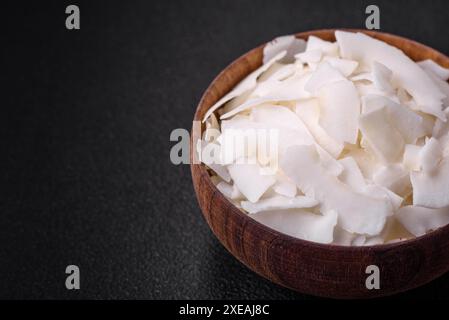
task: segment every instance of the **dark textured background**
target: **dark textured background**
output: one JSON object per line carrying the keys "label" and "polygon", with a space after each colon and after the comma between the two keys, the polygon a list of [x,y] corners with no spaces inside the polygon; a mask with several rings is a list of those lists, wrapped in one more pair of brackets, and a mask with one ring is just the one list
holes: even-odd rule
{"label": "dark textured background", "polygon": [[[194,195],[188,166],[174,166],[169,161],[170,133],[173,128],[190,128],[194,109],[202,93],[216,74],[235,58],[259,44],[279,35],[326,27],[364,27],[366,1],[170,1],[66,1],[2,4],[2,97],[0,123],[1,143],[0,166],[0,298],[58,298],[229,299],[314,299],[271,284],[248,270],[227,253],[211,233],[202,217]],[[448,6],[446,1],[374,1],[381,7],[381,30],[415,39],[449,54]],[[449,274],[430,284],[395,298],[445,298],[449,296]],[[80,5],[81,31],[65,30],[65,7],[71,3]],[[79,265],[81,272],[81,291],[65,290],[65,267],[69,264]]]}

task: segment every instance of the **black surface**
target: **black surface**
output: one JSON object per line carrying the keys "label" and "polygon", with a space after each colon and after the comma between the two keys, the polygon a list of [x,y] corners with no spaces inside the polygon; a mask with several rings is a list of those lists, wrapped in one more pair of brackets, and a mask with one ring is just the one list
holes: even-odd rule
{"label": "black surface", "polygon": [[[215,239],[202,217],[193,192],[189,167],[171,165],[169,133],[175,128],[190,128],[195,107],[207,85],[229,62],[248,50],[279,35],[327,27],[364,27],[366,1],[166,1],[41,1],[30,4],[19,2],[2,5],[2,96],[0,173],[2,190],[0,194],[0,298],[68,298],[219,299],[314,299],[274,285],[256,275],[237,262]],[[449,54],[448,6],[446,1],[375,1],[381,8],[381,30],[409,37]],[[449,275],[430,284],[395,298],[446,298],[449,294]],[[71,263],[81,268],[81,291],[68,291],[65,287],[65,267]],[[79,4],[81,12],[81,31],[65,30],[65,6]]]}

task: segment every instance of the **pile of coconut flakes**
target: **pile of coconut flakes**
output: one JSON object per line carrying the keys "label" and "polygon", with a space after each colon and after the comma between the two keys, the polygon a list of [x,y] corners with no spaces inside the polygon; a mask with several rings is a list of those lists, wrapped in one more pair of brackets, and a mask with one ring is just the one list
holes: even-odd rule
{"label": "pile of coconut flakes", "polygon": [[[212,146],[215,153],[233,155],[207,164],[213,173],[211,178],[217,187],[230,201],[257,221],[290,236],[322,243],[344,245],[373,245],[394,242],[422,235],[449,223],[449,107],[449,71],[430,60],[415,63],[399,49],[361,33],[335,31],[336,42],[327,42],[311,35],[307,41],[290,36],[278,37],[264,47],[263,65],[249,75],[208,110],[204,118],[206,132],[200,144],[201,150]],[[263,170],[266,162],[258,158],[257,148],[235,153],[227,132],[257,128],[276,129],[278,133],[278,167],[270,172]]]}

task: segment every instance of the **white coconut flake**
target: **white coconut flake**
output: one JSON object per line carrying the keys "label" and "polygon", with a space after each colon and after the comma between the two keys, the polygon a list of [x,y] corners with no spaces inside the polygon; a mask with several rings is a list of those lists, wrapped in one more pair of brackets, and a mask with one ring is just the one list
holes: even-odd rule
{"label": "white coconut flake", "polygon": [[373,181],[378,185],[382,186],[399,195],[405,197],[410,194],[412,189],[408,170],[401,164],[390,164],[382,167],[374,173],[373,177]]}
{"label": "white coconut flake", "polygon": [[403,226],[411,233],[415,236],[421,236],[429,232],[437,229],[448,224],[449,222],[449,208],[447,207],[442,208],[438,209],[432,209],[423,207],[415,206],[406,206],[401,208],[396,215],[396,217]]}
{"label": "white coconut flake", "polygon": [[318,99],[309,99],[305,100],[301,100],[297,102],[295,110],[297,115],[299,116],[306,126],[319,145],[327,151],[331,155],[335,158],[338,158],[342,151],[344,146],[343,144],[338,142],[333,138],[320,126],[319,122],[320,112],[320,108]]}
{"label": "white coconut flake", "polygon": [[[449,105],[449,83],[444,80],[440,79],[437,75],[432,72],[428,70],[425,70],[426,72],[433,82],[440,90],[444,95],[445,96],[442,101],[443,105],[443,108],[447,108]],[[442,119],[443,121],[447,119]]]}
{"label": "white coconut flake", "polygon": [[243,195],[241,193],[235,185],[232,185],[223,181],[221,181],[216,185],[220,192],[224,194],[227,198],[229,198],[233,200],[238,200],[242,199]]}
{"label": "white coconut flake", "polygon": [[431,59],[428,59],[418,62],[418,65],[427,72],[431,72],[437,76],[439,78],[444,81],[447,81],[449,78],[449,69],[441,66],[432,60]]}
{"label": "white coconut flake", "polygon": [[391,206],[391,209],[390,216],[400,208],[403,203],[404,199],[392,191],[382,186],[377,185],[373,184],[369,184],[362,190],[362,194],[363,193],[374,198],[384,199],[382,200],[388,201]]}
{"label": "white coconut flake", "polygon": [[285,62],[292,62],[294,55],[304,51],[306,47],[306,43],[303,39],[299,39],[292,35],[287,35],[285,36],[277,37],[264,46],[263,53],[263,64],[267,63],[277,55],[281,52],[286,51],[286,55],[281,59]]}
{"label": "white coconut flake", "polygon": [[420,154],[422,147],[416,145],[410,144],[405,145],[403,160],[403,165],[410,171],[417,171],[421,170],[421,165]]}
{"label": "white coconut flake", "polygon": [[273,189],[277,194],[288,197],[292,198],[296,196],[297,192],[297,187],[286,175],[279,171],[277,174],[276,180],[277,180],[273,187]]}
{"label": "white coconut flake", "polygon": [[347,157],[338,161],[343,165],[344,169],[338,178],[344,183],[351,187],[355,191],[360,191],[366,189],[366,183],[361,171],[356,161],[351,157]]}
{"label": "white coconut flake", "polygon": [[312,63],[316,63],[320,62],[322,55],[322,51],[318,49],[316,50],[312,50],[303,52],[296,55],[295,54],[295,58],[300,60],[303,63],[311,64]]}
{"label": "white coconut flake", "polygon": [[249,75],[232,90],[223,97],[216,102],[206,113],[202,121],[205,122],[209,116],[219,108],[225,103],[238,96],[248,91],[253,89],[257,84],[257,78],[264,72],[270,68],[272,64],[283,58],[286,55],[287,51],[282,51],[277,54],[270,60],[259,68],[254,71]]}
{"label": "white coconut flake", "polygon": [[389,93],[394,93],[394,89],[391,82],[393,74],[391,70],[381,63],[376,61],[373,61],[372,70],[372,77],[374,85],[380,90]]}
{"label": "white coconut flake", "polygon": [[211,163],[207,165],[210,169],[211,169],[220,177],[225,181],[228,182],[230,182],[231,178],[228,172],[225,167],[219,164]]}
{"label": "white coconut flake", "polygon": [[443,150],[438,140],[432,137],[431,137],[422,148],[419,155],[420,157],[420,165],[424,173],[428,174],[432,174],[436,171],[441,160],[443,156]]}
{"label": "white coconut flake", "polygon": [[381,165],[376,159],[376,158],[372,153],[365,149],[359,148],[358,147],[350,150],[346,155],[348,157],[352,157],[357,163],[365,179],[371,180],[374,173]]}
{"label": "white coconut flake", "polygon": [[259,200],[256,204],[249,201],[242,201],[241,204],[242,208],[251,214],[265,211],[280,210],[290,209],[307,208],[311,208],[316,206],[320,203],[314,199],[304,196],[299,196],[292,198],[281,196],[275,196],[273,197]]}
{"label": "white coconut flake", "polygon": [[350,233],[345,230],[341,228],[337,225],[334,229],[333,242],[333,244],[337,245],[346,246],[351,246],[353,241],[357,236],[356,234]]}
{"label": "white coconut flake", "polygon": [[420,111],[434,115],[443,120],[447,119],[442,111],[442,101],[445,97],[441,90],[435,86],[427,74],[413,61],[400,50],[381,41],[370,37],[364,34],[340,31],[336,31],[335,34],[342,58],[359,61],[361,65],[370,66],[375,61],[381,62],[394,73],[393,81],[403,88],[414,98]]}
{"label": "white coconut flake", "polygon": [[423,171],[415,172],[411,172],[411,181],[413,188],[413,205],[431,208],[441,208],[449,206],[449,158],[445,157],[440,163],[435,173],[434,174],[430,174]]}
{"label": "white coconut flake", "polygon": [[331,67],[330,63],[324,62],[319,64],[317,68],[313,73],[309,80],[305,85],[305,90],[314,95],[316,95],[318,90],[322,87],[328,84],[339,81],[346,80],[344,76],[335,68]]}
{"label": "white coconut flake", "polygon": [[386,97],[378,95],[367,95],[362,97],[362,109],[364,114],[384,107],[387,114],[388,120],[401,134],[406,143],[415,143],[417,139],[425,135],[428,131],[426,124],[422,116],[399,104]]}
{"label": "white coconut flake", "polygon": [[265,175],[261,174],[262,170],[260,166],[256,164],[249,164],[239,163],[237,164],[233,164],[228,166],[229,173],[232,179],[237,187],[244,196],[250,201],[254,203],[258,201],[261,196],[267,191],[269,187],[273,185],[277,181],[273,175]]}
{"label": "white coconut flake", "polygon": [[[285,152],[289,147],[296,145],[315,145],[316,143],[313,137],[299,117],[289,109],[287,107],[276,105],[264,105],[253,109],[251,115],[253,121],[263,126],[278,130],[279,134],[278,146],[281,159]],[[317,150],[320,156],[321,162],[328,172],[336,176],[340,174],[343,168],[328,152],[318,145],[317,146]]]}
{"label": "white coconut flake", "polygon": [[331,243],[333,240],[333,235],[334,229],[337,223],[337,213],[334,211],[329,211],[322,215],[312,213],[299,209],[294,210],[274,211],[263,212],[251,215],[249,216],[257,221],[275,230],[294,237],[320,243]]}
{"label": "white coconut flake", "polygon": [[384,107],[381,108],[360,116],[359,123],[360,129],[364,137],[367,141],[378,159],[384,163],[390,163],[398,161],[403,153],[404,145],[404,139],[397,129],[390,124],[387,113]]}
{"label": "white coconut flake", "polygon": [[335,42],[331,42],[323,40],[315,36],[309,36],[308,39],[305,52],[310,51],[319,50],[321,51],[328,56],[338,56],[338,44]]}
{"label": "white coconut flake", "polygon": [[285,174],[291,178],[304,193],[306,195],[312,194],[315,199],[321,202],[324,210],[334,210],[338,212],[340,222],[342,227],[349,232],[373,235],[379,234],[384,226],[386,218],[390,213],[390,208],[388,202],[381,199],[376,199],[354,192],[347,186],[338,180],[338,178],[328,174],[319,163],[319,157],[313,146],[295,146],[288,149],[286,155],[281,161],[280,165]]}
{"label": "white coconut flake", "polygon": [[333,57],[331,57],[327,56],[323,58],[323,61],[327,62],[330,66],[338,70],[344,77],[348,77],[356,70],[358,66],[358,62],[353,60],[344,59]]}
{"label": "white coconut flake", "polygon": [[358,124],[358,119],[360,112],[360,100],[353,83],[347,80],[330,83],[321,87],[318,93],[319,102],[321,107],[319,123],[327,133],[340,143],[344,143],[355,144],[357,141],[359,125]]}
{"label": "white coconut flake", "polygon": [[353,240],[351,244],[353,246],[363,246],[365,244],[366,240],[367,239],[365,235],[357,235]]}

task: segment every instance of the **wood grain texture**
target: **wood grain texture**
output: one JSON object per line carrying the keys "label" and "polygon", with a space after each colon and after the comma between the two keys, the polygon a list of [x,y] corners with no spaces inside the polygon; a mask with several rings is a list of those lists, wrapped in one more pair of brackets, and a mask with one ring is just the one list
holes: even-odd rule
{"label": "wood grain texture", "polygon": [[[294,238],[280,233],[253,220],[228,201],[213,184],[204,165],[191,164],[192,179],[199,204],[206,220],[213,232],[230,253],[248,267],[262,276],[278,284],[306,294],[335,298],[370,298],[389,295],[420,286],[436,278],[449,270],[449,225],[421,237],[398,243],[365,247],[350,247],[320,244]],[[213,104],[252,71],[262,64],[262,55],[263,45],[248,52],[233,62],[218,75],[205,92],[196,110],[194,120],[202,120],[205,113]],[[432,59],[445,67],[449,67],[449,58],[433,49],[411,40],[389,34],[363,30],[349,30],[363,32],[399,48],[414,60]],[[365,286],[366,275],[365,270],[368,265],[377,265],[381,270],[380,290],[368,290]],[[326,40],[335,41],[333,29],[297,33],[296,37],[306,39],[311,34]]]}

